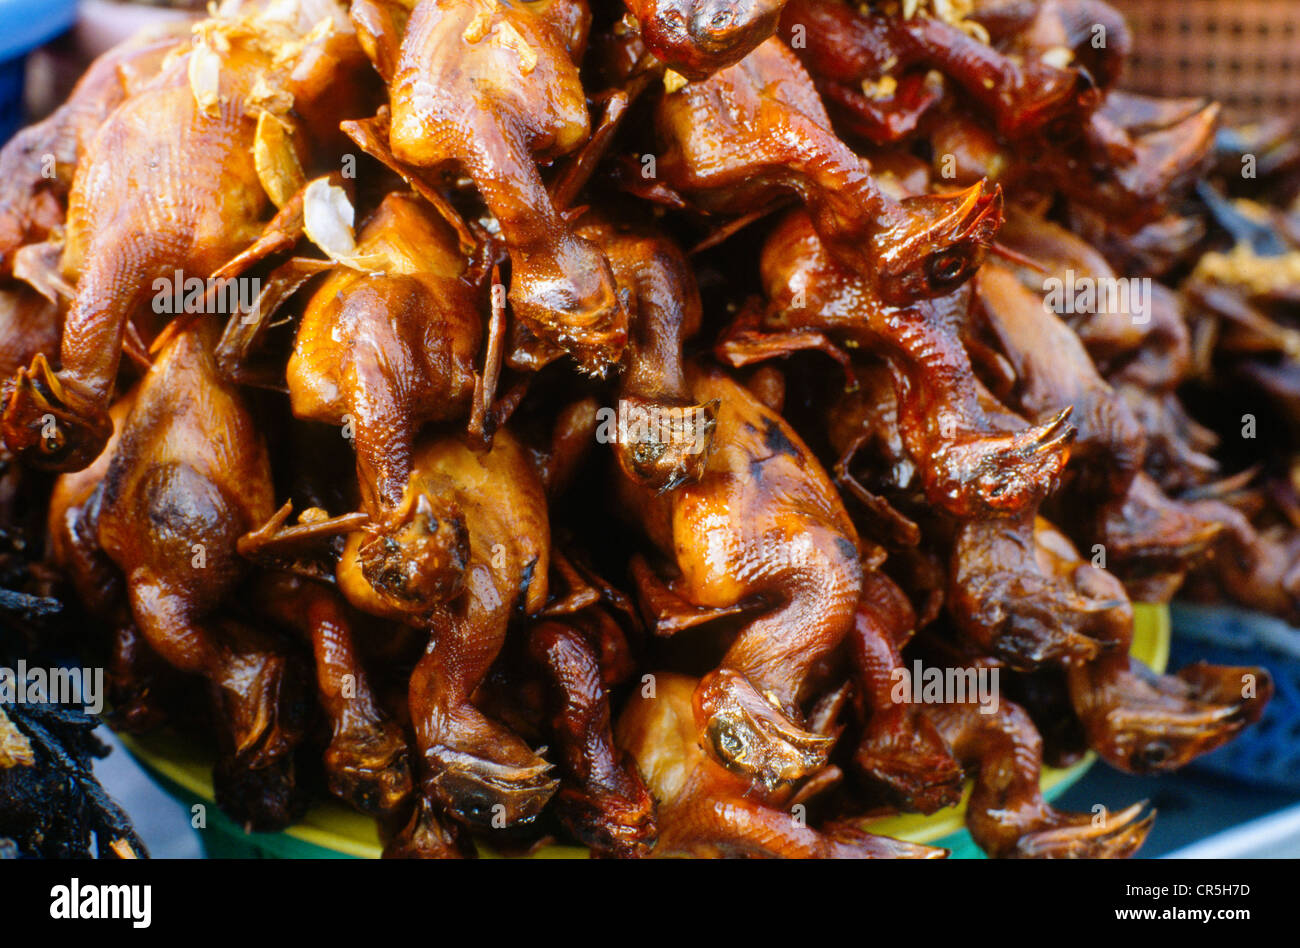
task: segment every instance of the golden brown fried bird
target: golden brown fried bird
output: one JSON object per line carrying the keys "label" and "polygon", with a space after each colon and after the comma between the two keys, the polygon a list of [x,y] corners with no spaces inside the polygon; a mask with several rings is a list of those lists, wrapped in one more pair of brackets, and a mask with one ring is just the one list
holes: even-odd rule
{"label": "golden brown fried bird", "polygon": [[[213,18],[198,24],[194,46],[167,58],[157,75],[111,112],[88,144],[69,195],[66,240],[60,270],[77,287],[64,324],[58,373],[42,357],[18,375],[7,396],[3,416],[4,439],[25,464],[58,470],[79,470],[97,457],[110,431],[107,415],[128,322],[161,294],[172,296],[177,272],[186,277],[234,276],[254,258],[232,262],[264,232],[264,212],[271,200],[287,204],[309,153],[308,133],[315,127],[328,128],[321,100],[330,88],[345,87],[348,95],[333,95],[325,114],[337,125],[337,109],[353,104],[353,88],[346,79],[365,61],[340,8],[320,23],[306,22],[306,11],[276,6],[227,19]],[[254,254],[264,254],[292,242],[287,219],[272,225],[272,237]]]}
{"label": "golden brown fried bird", "polygon": [[810,77],[789,48],[771,38],[740,62],[702,81],[686,84],[662,96],[655,121],[661,148],[655,170],[667,185],[706,212],[748,214],[792,192],[803,201],[828,252],[850,270],[873,282],[880,299],[897,306],[951,291],[972,273],[985,247],[991,242],[1000,218],[1001,192],[985,193],[981,184],[952,195],[917,195],[897,201],[885,194],[872,176],[870,164],[837,138]]}
{"label": "golden brown fried bird", "polygon": [[656,673],[653,697],[635,696],[620,717],[616,732],[617,743],[632,754],[658,805],[659,837],[654,856],[777,858],[938,858],[947,851],[873,835],[844,822],[816,829],[783,808],[783,794],[756,795],[749,782],[719,765],[702,747],[698,739],[693,705],[700,686],[696,680],[672,673]]}
{"label": "golden brown fried bird", "polygon": [[135,395],[101,485],[78,506],[85,478],[69,476],[58,516],[64,538],[61,558],[79,588],[98,587],[101,614],[112,614],[109,561],[123,579],[131,620],[151,649],[176,671],[199,677],[210,687],[220,749],[215,778],[219,804],[253,825],[269,829],[285,825],[298,813],[292,754],[301,737],[301,696],[290,658],[265,631],[232,614],[230,607],[248,570],[236,551],[238,535],[267,518],[272,510],[271,478],[265,446],[240,395],[219,377],[212,352],[217,326],[204,322],[177,332],[167,341]]}
{"label": "golden brown fried bird", "polygon": [[[796,211],[780,222],[765,244],[760,268],[769,303],[754,328],[744,314],[717,345],[723,356],[733,365],[742,365],[805,348],[818,348],[844,360],[831,341],[883,355],[891,365],[902,435],[931,502],[959,516],[1018,509],[1045,496],[1065,465],[1073,433],[1065,423],[1068,407],[1039,425],[1008,432],[996,429],[981,410],[972,369],[960,332],[937,302],[922,300],[906,306],[893,306],[880,299],[871,282],[857,277],[829,256],[806,214]],[[961,264],[973,269],[976,260]]]}
{"label": "golden brown fried bird", "polygon": [[475,364],[483,333],[479,294],[470,282],[453,233],[418,197],[397,192],[388,195],[360,233],[356,253],[382,271],[373,273],[337,266],[310,296],[285,373],[295,416],[342,426],[355,447],[362,508],[370,516],[373,539],[359,550],[363,569],[372,574],[392,568],[381,552],[389,535],[399,533],[416,514],[404,501],[413,471],[415,439],[425,423],[456,420],[467,414],[475,388]]}
{"label": "golden brown fried bird", "polygon": [[491,212],[512,260],[510,299],[514,312],[539,338],[572,355],[583,370],[601,375],[618,360],[626,343],[627,319],[608,262],[596,246],[576,235],[548,193],[537,166],[579,149],[590,137],[590,116],[577,68],[591,17],[584,2],[525,3],[520,0],[425,0],[413,6],[401,32],[395,22],[404,19],[404,10],[384,9],[411,5],[367,1],[353,4],[352,13],[389,85],[392,113],[387,142],[394,160],[406,167],[435,171],[454,166],[468,173]]}
{"label": "golden brown fried bird", "polygon": [[656,617],[659,634],[668,634],[717,616],[754,610],[718,667],[701,681],[695,700],[700,739],[725,765],[768,788],[796,781],[824,765],[831,741],[802,727],[801,704],[809,675],[820,659],[840,644],[851,623],[861,584],[857,534],[835,490],[815,458],[785,421],[741,386],[716,370],[691,369],[688,375],[696,402],[719,402],[714,445],[699,481],[661,495],[624,480],[627,506],[678,574],[666,584],[642,564],[638,572],[647,611]]}

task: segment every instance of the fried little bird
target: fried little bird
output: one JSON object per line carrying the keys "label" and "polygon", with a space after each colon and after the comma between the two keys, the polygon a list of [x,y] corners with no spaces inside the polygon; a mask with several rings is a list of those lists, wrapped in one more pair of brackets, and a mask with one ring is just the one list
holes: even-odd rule
{"label": "fried little bird", "polygon": [[[1160,773],[1181,767],[1196,757],[1219,747],[1261,716],[1273,693],[1272,677],[1264,668],[1214,666],[1201,661],[1172,674],[1158,675],[1128,655],[1132,634],[1131,621],[1115,626],[1121,633],[1110,650],[1093,661],[1072,666],[1067,672],[1072,703],[1087,735],[1089,746],[1113,766],[1132,773]],[[1041,520],[1035,530],[1036,557],[1044,573],[1063,581],[1121,600],[1124,588],[1113,576],[1086,563],[1061,532]],[[1120,609],[1132,609],[1126,602]]]}
{"label": "fried little bird", "polygon": [[[212,352],[217,328],[209,322],[172,333],[135,395],[101,485],[79,506],[70,503],[65,563],[80,586],[98,585],[106,595],[104,556],[123,578],[130,619],[153,651],[178,672],[199,677],[209,685],[221,752],[214,776],[218,802],[255,827],[282,827],[298,814],[301,800],[295,789],[293,752],[302,737],[301,685],[289,657],[267,632],[232,613],[230,605],[248,570],[236,551],[238,535],[271,515],[271,479],[265,446],[239,393],[219,378]],[[67,496],[73,502],[81,492],[69,482]]]}
{"label": "fried little bird", "polygon": [[782,418],[719,371],[694,368],[687,373],[695,400],[719,404],[714,446],[699,480],[660,495],[624,480],[623,493],[651,540],[675,568],[678,576],[665,584],[641,564],[637,571],[645,608],[656,617],[658,634],[670,634],[719,616],[753,611],[716,670],[703,678],[695,695],[695,714],[701,742],[725,765],[768,789],[799,780],[824,765],[831,741],[804,728],[800,707],[809,675],[819,660],[838,645],[850,627],[861,584],[857,534],[821,465]]}
{"label": "fried little bird", "polygon": [[[548,763],[503,725],[486,717],[471,700],[500,649],[513,613],[535,614],[547,603],[550,535],[544,487],[523,447],[505,430],[498,432],[488,453],[476,454],[455,438],[434,439],[418,448],[406,497],[416,514],[396,542],[420,549],[419,571],[391,575],[382,570],[375,586],[365,579],[359,558],[365,534],[352,534],[339,565],[339,587],[350,600],[367,611],[428,624],[431,642],[410,678],[411,716],[421,757],[420,774],[425,792],[464,821],[489,824],[501,805],[507,825],[535,817],[557,788]],[[442,568],[428,568],[434,558]]]}
{"label": "fried little bird", "polygon": [[931,502],[958,516],[1017,510],[1046,495],[1068,459],[1073,430],[1066,423],[1068,408],[1038,425],[1015,430],[999,429],[985,417],[960,329],[937,304],[923,299],[907,306],[893,306],[880,299],[871,281],[859,278],[830,256],[806,214],[795,210],[776,226],[765,245],[759,266],[769,302],[754,331],[742,316],[717,345],[732,365],[742,365],[805,348],[818,348],[844,359],[831,344],[832,340],[883,355],[890,364],[899,412],[899,427]]}
{"label": "fried little bird", "polygon": [[[100,59],[64,107],[0,152],[0,376],[0,433],[21,464],[0,453],[0,587],[23,610],[64,574],[104,642],[114,722],[133,730],[198,720],[216,731],[218,800],[242,823],[278,827],[299,811],[295,767],[311,756],[324,789],[378,820],[387,856],[470,856],[471,835],[516,849],[562,834],[600,855],[919,856],[937,852],[868,835],[864,801],[932,813],[969,791],[968,828],[991,856],[1129,855],[1150,826],[1137,807],[1100,818],[1056,811],[1038,791],[1045,746],[1054,765],[1092,748],[1122,770],[1168,771],[1225,742],[1260,715],[1272,685],[1261,669],[1197,666],[1158,676],[1128,657],[1137,598],[1230,597],[1290,617],[1300,608],[1300,464],[1279,433],[1300,418],[1290,290],[1240,285],[1204,247],[1227,237],[1263,253],[1300,244],[1300,225],[1281,209],[1294,191],[1295,149],[1259,149],[1261,180],[1236,180],[1234,162],[1251,133],[1221,139],[1213,184],[1184,199],[1211,148],[1217,107],[1117,91],[1132,36],[1104,0],[350,0],[222,0],[184,43],[154,35]],[[1025,706],[895,697],[905,649],[960,672],[1002,668]],[[1147,309],[1044,310],[1047,280],[1192,277],[1181,289],[1140,288]],[[1258,441],[1229,427],[1240,404],[1221,382],[1244,377],[1265,402]],[[161,289],[180,277],[206,286],[186,316],[171,325]],[[589,568],[579,549],[630,571],[642,611]],[[22,544],[39,545],[43,506],[51,568],[13,571]],[[228,277],[264,282],[249,320],[225,292]],[[1281,202],[1262,214],[1216,197],[1217,188]],[[44,477],[19,465],[64,470],[45,506]],[[814,356],[761,364],[809,348],[833,357],[843,376]],[[696,343],[730,368],[687,360]],[[616,503],[635,529],[608,529]],[[293,253],[303,234],[327,257]],[[1258,270],[1282,275],[1285,254]]]}
{"label": "fried little bird", "polygon": [[798,858],[941,858],[947,851],[866,833],[846,821],[814,829],[782,808],[789,794],[756,795],[750,783],[717,763],[700,745],[693,708],[701,683],[678,674],[657,673],[654,697],[635,697],[621,715],[616,730],[616,742],[631,753],[656,800],[661,831],[653,855],[665,857]]}
{"label": "fried little bird", "polygon": [[360,233],[356,253],[380,272],[365,272],[349,266],[336,267],[309,298],[285,372],[295,416],[347,427],[356,453],[362,508],[370,517],[371,539],[357,551],[364,571],[375,583],[386,573],[392,581],[401,571],[385,551],[418,514],[411,504],[404,504],[413,469],[415,440],[425,423],[456,420],[468,412],[476,381],[475,364],[483,333],[479,291],[471,284],[453,232],[417,196],[396,192],[388,195]]}
{"label": "fried little bird", "polygon": [[510,298],[514,312],[538,337],[572,356],[584,371],[601,375],[617,362],[626,343],[627,317],[607,261],[597,247],[576,234],[551,200],[537,166],[573,152],[591,136],[590,118],[576,63],[585,44],[590,14],[581,0],[526,3],[515,0],[423,0],[406,13],[411,4],[367,0],[353,4],[352,13],[390,88],[391,112],[387,144],[396,163],[422,172],[454,167],[468,172],[491,213],[512,260]]}
{"label": "fried little bird", "polygon": [[79,163],[89,149],[94,134],[117,106],[153,76],[171,51],[183,43],[184,36],[173,27],[132,38],[108,50],[92,63],[65,101],[50,117],[17,133],[0,151],[0,270],[11,270],[15,251],[27,244],[43,240],[63,224],[66,199]]}
{"label": "fried little bird", "polygon": [[973,789],[967,804],[966,824],[974,840],[987,855],[994,858],[1128,858],[1139,849],[1152,829],[1155,813],[1143,815],[1144,803],[1135,804],[1117,813],[1073,813],[1057,809],[1044,800],[1040,786],[1042,766],[1042,739],[1025,710],[1004,698],[995,714],[988,715],[976,704],[943,704],[925,708],[925,713],[950,746],[954,755],[974,771]]}
{"label": "fried little bird", "polygon": [[[308,154],[308,131],[330,125],[322,115],[322,97],[365,60],[339,8],[326,6],[323,20],[308,22],[310,10],[275,6],[206,20],[196,26],[196,44],[168,58],[156,76],[118,106],[96,132],[77,171],[68,200],[67,237],[59,269],[77,287],[64,324],[58,373],[41,357],[19,374],[7,391],[2,422],[6,443],[26,464],[56,470],[78,470],[99,454],[111,430],[107,415],[128,322],[159,293],[158,281],[174,281],[177,271],[193,277],[234,276],[256,258],[246,254],[266,228],[262,217],[271,200],[288,205]],[[296,236],[284,233],[293,211],[271,225],[271,238],[257,245],[260,255],[282,247]],[[333,108],[351,103],[350,93],[329,103]]]}
{"label": "fried little bird", "polygon": [[1133,855],[1150,830],[1152,815],[1141,819],[1141,804],[1099,821],[1092,815],[1059,811],[1046,802],[1041,794],[1042,738],[1024,710],[1003,697],[991,708],[972,700],[922,705],[899,700],[898,685],[910,674],[900,653],[915,631],[916,615],[901,590],[879,571],[868,570],[864,575],[863,594],[851,640],[860,716],[867,722],[853,761],[864,775],[887,788],[903,809],[927,814],[960,802],[966,768],[974,774],[973,786],[966,808],[966,823],[974,840],[988,856],[1122,858]]}
{"label": "fried little bird", "polygon": [[792,192],[802,200],[828,252],[849,269],[873,283],[881,299],[897,306],[949,292],[972,274],[1000,223],[1001,191],[986,192],[982,183],[950,195],[915,195],[896,202],[873,180],[870,164],[837,138],[810,77],[793,53],[778,40],[771,38],[740,62],[700,82],[688,83],[665,94],[658,108],[656,126],[662,150],[656,169],[667,185],[707,212],[748,214]]}
{"label": "fried little bird", "polygon": [[448,855],[457,848],[437,823],[433,802],[468,824],[489,825],[502,816],[507,826],[534,819],[557,789],[550,764],[501,723],[486,716],[474,703],[474,694],[500,651],[513,616],[538,614],[547,604],[551,555],[546,488],[535,458],[507,429],[500,430],[487,451],[471,449],[463,437],[430,435],[417,442],[400,508],[410,512],[398,530],[376,538],[363,513],[284,527],[290,504],[240,540],[240,551],[253,558],[277,560],[308,538],[344,534],[347,538],[334,572],[339,590],[356,609],[429,632],[429,645],[410,676],[408,701],[419,759],[415,769],[423,792],[412,821],[391,845],[394,852]]}

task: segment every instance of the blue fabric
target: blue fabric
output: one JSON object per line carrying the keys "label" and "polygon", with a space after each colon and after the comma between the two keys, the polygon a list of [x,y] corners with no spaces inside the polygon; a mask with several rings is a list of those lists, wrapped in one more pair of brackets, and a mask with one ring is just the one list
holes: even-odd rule
{"label": "blue fabric", "polygon": [[71,27],[76,19],[76,0],[0,0],[0,144],[4,143],[21,127],[23,120],[23,97],[26,54]]}
{"label": "blue fabric", "polygon": [[1170,610],[1173,627],[1170,668],[1176,669],[1198,661],[1231,666],[1260,666],[1266,668],[1274,679],[1275,693],[1261,720],[1220,749],[1196,761],[1192,767],[1246,783],[1300,791],[1300,631],[1275,618],[1235,607],[1174,603]]}
{"label": "blue fabric", "polygon": [[0,0],[0,62],[20,57],[71,27],[76,19],[76,0]]}

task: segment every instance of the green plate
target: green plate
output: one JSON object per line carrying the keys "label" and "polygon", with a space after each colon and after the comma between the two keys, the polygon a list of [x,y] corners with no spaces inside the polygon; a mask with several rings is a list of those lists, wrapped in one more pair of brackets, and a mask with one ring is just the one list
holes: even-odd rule
{"label": "green plate", "polygon": [[[202,804],[207,827],[199,831],[207,855],[220,858],[379,858],[382,848],[374,820],[329,799],[314,804],[300,822],[279,833],[247,833],[213,805],[212,757],[178,735],[162,732],[144,737],[120,736],[128,751],[170,795],[191,809]],[[928,816],[906,814],[880,819],[864,825],[872,832],[914,842],[946,846],[958,858],[977,858],[982,855],[964,828],[965,800],[971,790],[969,784],[960,804]],[[1170,625],[1167,606],[1135,604],[1135,622],[1131,654],[1159,673],[1164,671],[1168,662]],[[1096,756],[1090,753],[1067,769],[1044,768],[1041,779],[1044,796],[1050,801],[1061,795],[1093,765]],[[587,858],[587,850],[570,846],[547,846],[534,853],[532,858]]]}

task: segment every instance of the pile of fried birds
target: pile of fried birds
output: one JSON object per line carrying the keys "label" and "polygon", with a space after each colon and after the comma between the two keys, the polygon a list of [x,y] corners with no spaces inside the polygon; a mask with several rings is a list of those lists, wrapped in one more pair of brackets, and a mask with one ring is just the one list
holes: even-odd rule
{"label": "pile of fried birds", "polygon": [[[1300,513],[1286,424],[1300,422],[1300,336],[1280,315],[1297,291],[1296,137],[1273,126],[1223,133],[1216,105],[1118,91],[1131,37],[1120,14],[1100,0],[865,2],[834,0],[226,0],[199,22],[138,37],[99,58],[56,114],[19,134],[0,154],[0,304],[5,466],[0,515],[46,555],[47,594],[84,610],[84,653],[107,668],[114,726],[137,734],[167,724],[212,742],[216,801],[246,828],[286,827],[322,789],[377,820],[387,856],[451,857],[576,841],[598,856],[936,857],[945,850],[870,833],[878,816],[953,807],[971,781],[966,827],[989,856],[1130,856],[1154,818],[1141,803],[1097,816],[1054,809],[1040,793],[1040,771],[1093,754],[1129,773],[1168,772],[1225,743],[1260,716],[1272,690],[1266,670],[1198,665],[1159,675],[1129,657],[1136,602],[1165,603],[1177,592],[1296,615]],[[898,700],[914,665],[998,674],[1000,702]],[[1222,391],[1248,392],[1249,422],[1232,416]],[[1128,298],[1072,296],[1082,286],[1132,289]],[[1186,394],[1223,424],[1195,421]],[[1071,302],[1044,302],[1053,279]]]}

